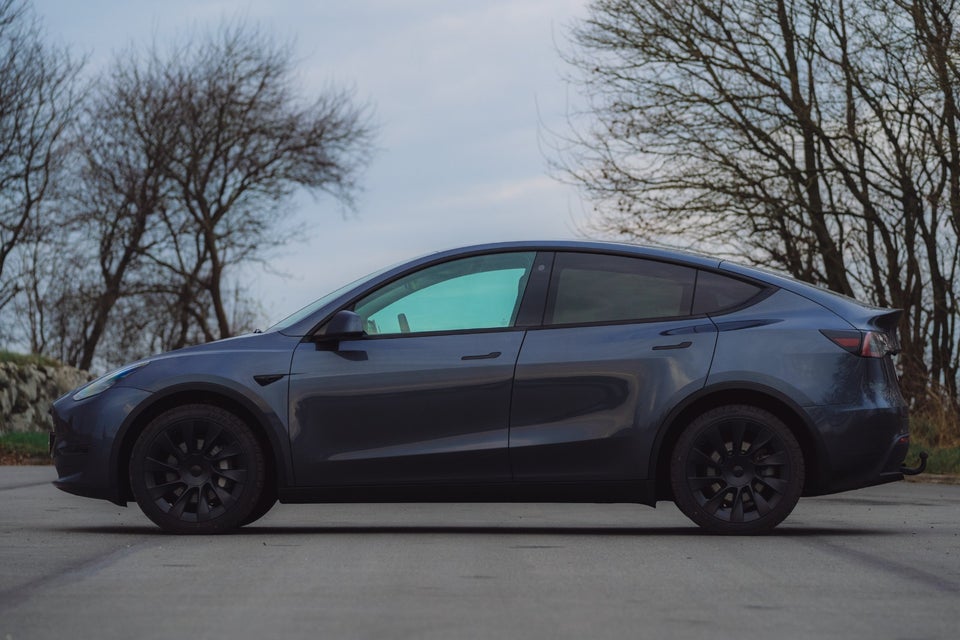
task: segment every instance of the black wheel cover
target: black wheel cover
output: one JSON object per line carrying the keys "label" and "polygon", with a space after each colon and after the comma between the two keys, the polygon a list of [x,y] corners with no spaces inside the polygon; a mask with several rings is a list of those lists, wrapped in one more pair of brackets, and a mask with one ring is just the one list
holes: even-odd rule
{"label": "black wheel cover", "polygon": [[675,449],[671,471],[671,479],[677,504],[686,515],[709,531],[720,533],[762,533],[771,529],[788,515],[795,505],[802,489],[804,473],[801,451],[796,439],[783,422],[768,412],[750,406],[731,406],[712,410],[695,419],[681,436]]}
{"label": "black wheel cover", "polygon": [[219,408],[200,405],[189,405],[163,413],[147,426],[135,445],[130,464],[131,485],[138,502],[146,515],[165,529],[181,533],[210,533],[235,527],[251,514],[264,489],[264,460],[262,451],[248,427],[236,416]]}

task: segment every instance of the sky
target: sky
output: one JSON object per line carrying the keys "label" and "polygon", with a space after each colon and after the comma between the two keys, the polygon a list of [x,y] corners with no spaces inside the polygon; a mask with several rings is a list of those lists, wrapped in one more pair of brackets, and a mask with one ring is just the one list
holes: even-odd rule
{"label": "sky", "polygon": [[332,198],[301,194],[291,204],[299,240],[272,253],[268,269],[250,268],[243,275],[245,291],[262,301],[267,325],[339,286],[379,268],[437,250],[483,242],[529,239],[565,239],[584,235],[590,209],[574,188],[549,175],[543,137],[547,131],[563,131],[577,97],[563,79],[566,69],[558,53],[573,22],[585,14],[585,0],[395,0],[274,0],[270,1],[156,0],[33,0],[50,38],[89,58],[86,73],[93,75],[131,45],[159,44],[218,25],[224,19],[241,19],[295,44],[303,95],[315,95],[331,85],[353,87],[358,100],[371,103],[378,128],[376,155],[364,175],[355,210],[347,211]]}

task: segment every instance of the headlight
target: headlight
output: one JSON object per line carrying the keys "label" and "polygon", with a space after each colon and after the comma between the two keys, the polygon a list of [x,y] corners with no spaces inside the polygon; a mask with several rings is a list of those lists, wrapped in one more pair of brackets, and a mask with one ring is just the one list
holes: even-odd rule
{"label": "headlight", "polygon": [[132,373],[138,369],[148,364],[150,361],[145,361],[126,366],[104,375],[83,387],[72,396],[73,401],[78,401],[86,399],[101,393]]}

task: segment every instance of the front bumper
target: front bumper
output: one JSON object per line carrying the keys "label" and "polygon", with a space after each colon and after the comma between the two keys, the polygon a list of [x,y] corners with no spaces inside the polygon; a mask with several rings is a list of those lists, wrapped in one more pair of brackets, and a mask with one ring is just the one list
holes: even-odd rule
{"label": "front bumper", "polygon": [[59,489],[76,495],[108,500],[120,505],[126,505],[125,490],[126,480],[119,478],[117,462],[121,443],[118,437],[134,409],[149,396],[149,392],[129,387],[114,387],[93,398],[77,402],[68,395],[57,400],[51,408],[54,427],[50,437],[50,450],[59,478],[52,483]]}

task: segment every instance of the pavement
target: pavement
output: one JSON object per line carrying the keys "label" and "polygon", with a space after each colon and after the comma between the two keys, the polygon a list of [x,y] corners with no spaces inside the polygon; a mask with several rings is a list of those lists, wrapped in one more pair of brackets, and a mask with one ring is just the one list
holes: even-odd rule
{"label": "pavement", "polygon": [[906,476],[905,480],[912,483],[931,484],[943,484],[960,485],[960,475],[950,474],[933,474],[923,473],[916,476]]}
{"label": "pavement", "polygon": [[769,536],[748,538],[704,536],[671,505],[521,504],[279,505],[261,521],[231,536],[185,537],[162,534],[138,510],[63,494],[49,484],[56,472],[50,467],[0,467],[0,639],[55,638],[385,638],[765,638],[957,638],[960,622],[960,485],[899,483],[801,501],[794,513]]}

